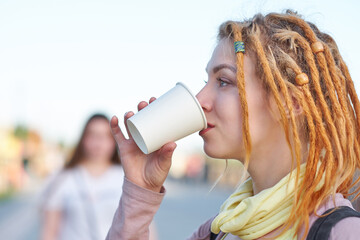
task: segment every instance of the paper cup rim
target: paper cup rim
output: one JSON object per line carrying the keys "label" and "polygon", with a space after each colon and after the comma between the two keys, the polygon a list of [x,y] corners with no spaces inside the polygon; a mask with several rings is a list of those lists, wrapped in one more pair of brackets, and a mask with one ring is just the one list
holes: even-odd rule
{"label": "paper cup rim", "polygon": [[180,85],[186,89],[191,96],[195,102],[200,111],[203,121],[204,125],[203,124],[203,129],[207,128],[207,121],[205,115],[201,106],[197,98],[196,97],[191,91],[185,84],[181,82],[177,82],[176,85]]}
{"label": "paper cup rim", "polygon": [[129,129],[132,134],[136,134],[136,136],[132,136],[132,138],[143,153],[147,154],[149,153],[148,148],[143,137],[140,133],[136,126],[132,121],[130,117],[126,122]]}

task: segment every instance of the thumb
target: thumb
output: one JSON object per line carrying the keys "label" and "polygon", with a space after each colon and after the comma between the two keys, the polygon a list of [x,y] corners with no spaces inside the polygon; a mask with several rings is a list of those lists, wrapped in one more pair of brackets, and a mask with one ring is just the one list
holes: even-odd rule
{"label": "thumb", "polygon": [[177,146],[175,142],[171,142],[166,144],[160,149],[160,155],[159,159],[161,162],[165,162],[171,164],[171,162],[172,156]]}

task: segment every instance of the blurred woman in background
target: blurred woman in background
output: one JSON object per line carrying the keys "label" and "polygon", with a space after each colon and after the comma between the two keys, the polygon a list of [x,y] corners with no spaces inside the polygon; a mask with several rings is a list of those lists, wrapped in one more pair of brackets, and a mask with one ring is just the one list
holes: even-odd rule
{"label": "blurred woman in background", "polygon": [[117,150],[109,126],[109,120],[104,114],[95,114],[89,118],[85,126],[80,139],[70,159],[66,164],[63,170],[51,182],[44,193],[43,212],[43,224],[41,238],[45,240],[60,239],[73,240],[91,240],[104,239],[110,226],[122,192],[121,187],[124,176]]}

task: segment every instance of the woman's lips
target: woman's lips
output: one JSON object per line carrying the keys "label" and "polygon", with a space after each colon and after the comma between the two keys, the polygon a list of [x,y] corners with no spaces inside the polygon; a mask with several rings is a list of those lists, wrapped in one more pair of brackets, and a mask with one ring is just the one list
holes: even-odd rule
{"label": "woman's lips", "polygon": [[208,123],[207,126],[207,128],[200,131],[199,134],[201,137],[203,135],[210,130],[215,127],[213,124]]}

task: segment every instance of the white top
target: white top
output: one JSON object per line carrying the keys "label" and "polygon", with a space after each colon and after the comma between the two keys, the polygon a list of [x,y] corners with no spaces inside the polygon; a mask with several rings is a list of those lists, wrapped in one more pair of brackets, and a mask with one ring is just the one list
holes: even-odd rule
{"label": "white top", "polygon": [[90,240],[105,239],[108,231],[110,227],[121,196],[124,176],[123,169],[119,166],[111,166],[103,175],[96,177],[92,176],[82,167],[76,167],[73,169],[67,170],[60,174],[52,183],[48,192],[48,198],[45,202],[44,210],[58,210],[62,211],[62,222],[60,228],[60,235],[58,239],[63,240]]}

